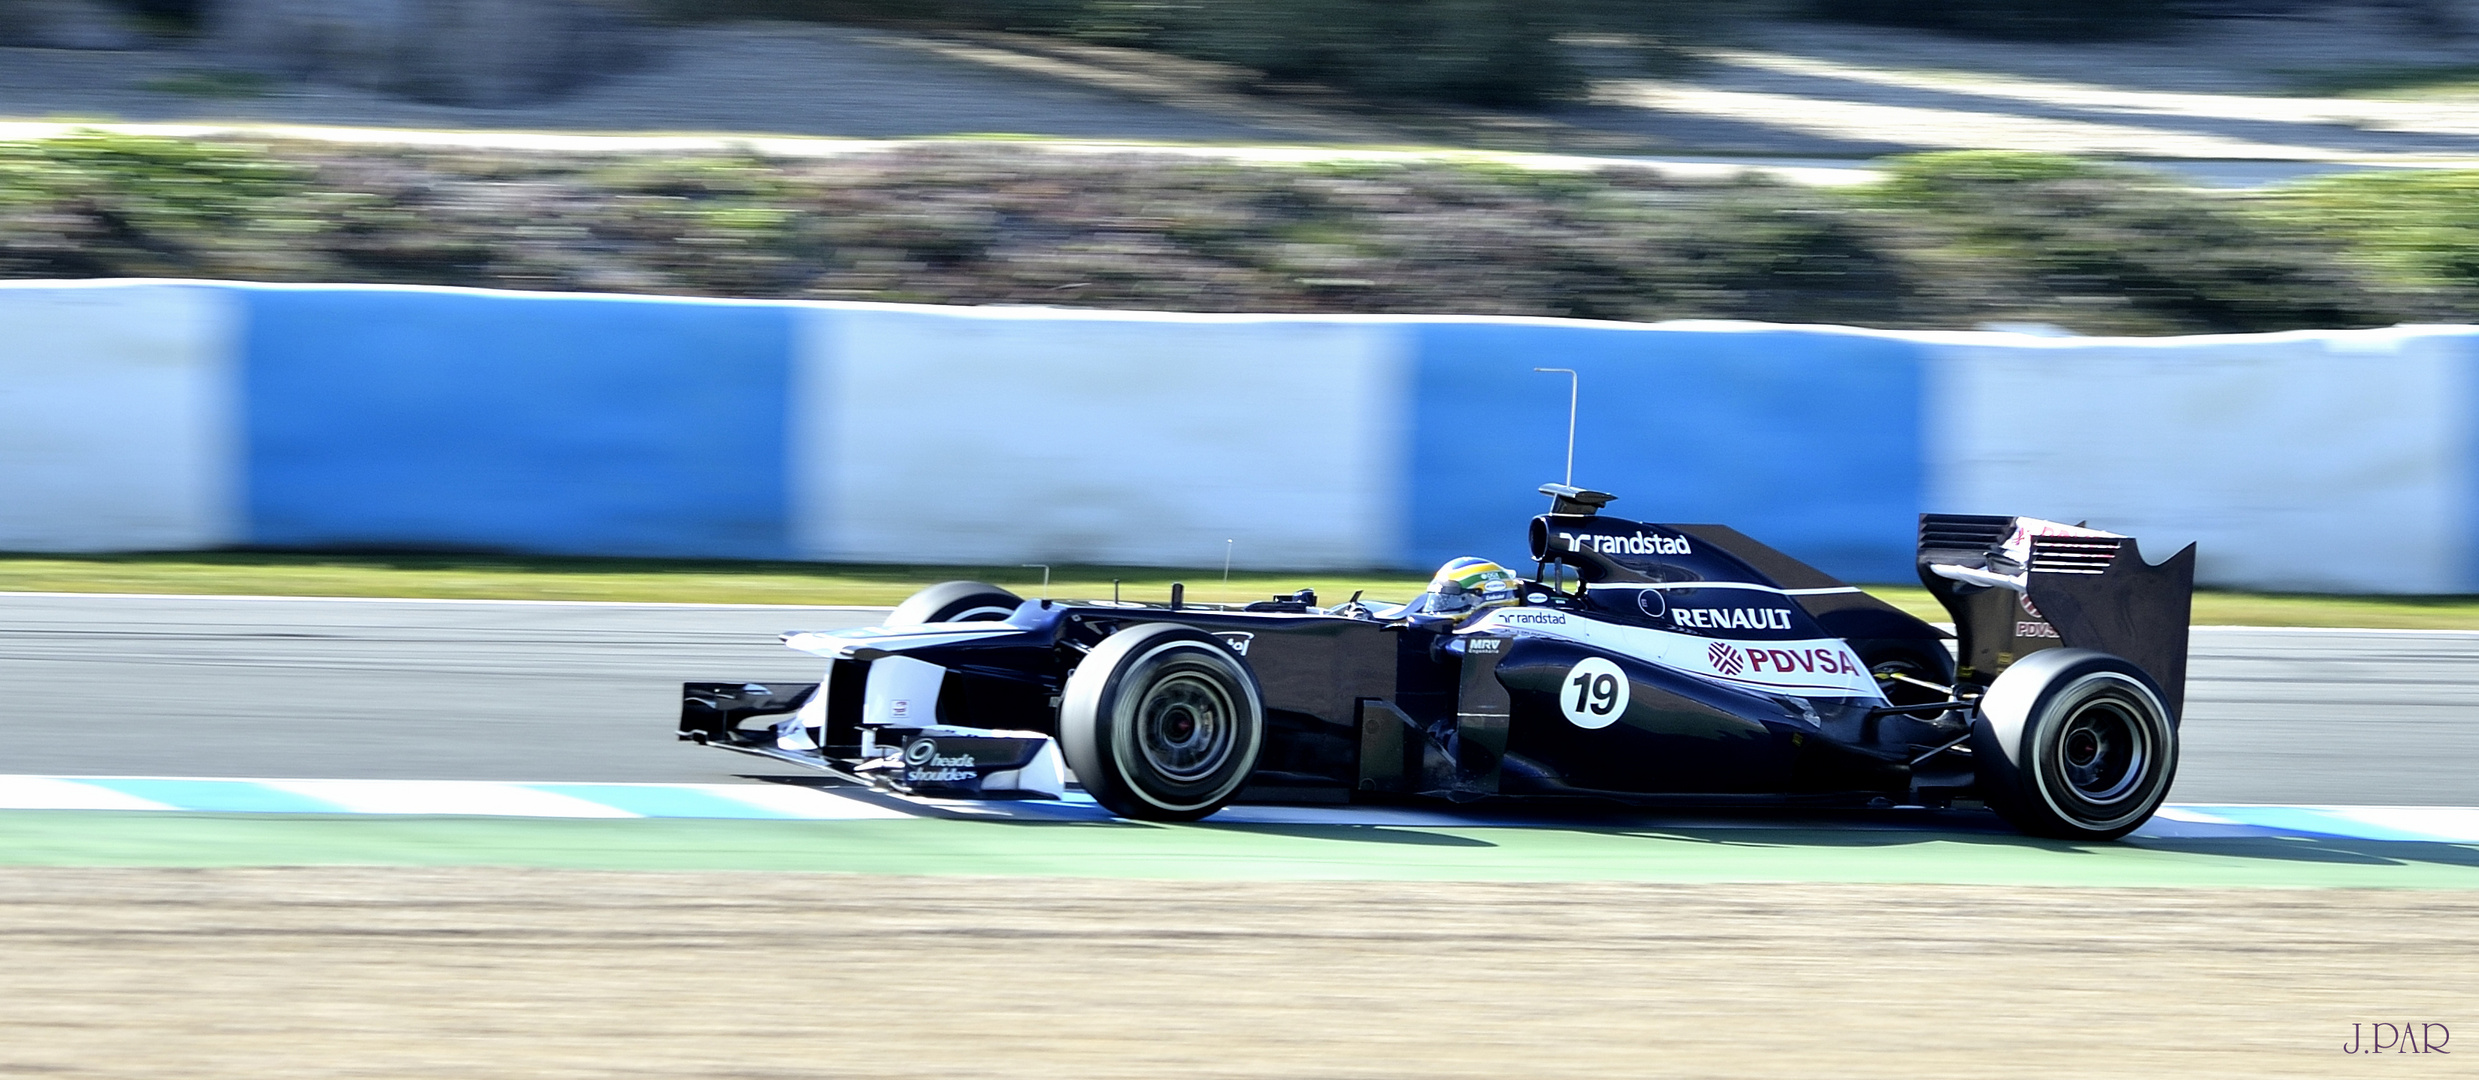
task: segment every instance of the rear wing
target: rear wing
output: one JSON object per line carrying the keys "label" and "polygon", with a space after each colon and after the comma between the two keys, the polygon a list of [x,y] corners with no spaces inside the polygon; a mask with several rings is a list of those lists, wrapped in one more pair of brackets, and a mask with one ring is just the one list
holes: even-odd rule
{"label": "rear wing", "polygon": [[1983,689],[2004,669],[2031,652],[2057,647],[2092,649],[2116,655],[2141,667],[2160,687],[2173,720],[2182,715],[2196,548],[2192,543],[2161,564],[2146,563],[2134,538],[2079,526],[2022,517],[1928,514],[1920,516],[1918,575],[1925,586],[1953,616],[1959,641],[1959,681]]}

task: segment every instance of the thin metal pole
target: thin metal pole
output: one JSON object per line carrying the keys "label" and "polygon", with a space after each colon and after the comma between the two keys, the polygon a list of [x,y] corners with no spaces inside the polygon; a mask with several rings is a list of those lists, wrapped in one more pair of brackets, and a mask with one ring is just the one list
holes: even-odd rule
{"label": "thin metal pole", "polygon": [[1229,599],[1229,588],[1233,548],[1235,544],[1235,539],[1226,538],[1226,555],[1223,576],[1224,593],[1226,600]]}
{"label": "thin metal pole", "polygon": [[1570,375],[1570,403],[1566,458],[1565,477],[1562,483],[1566,486],[1572,487],[1578,392],[1580,377],[1574,369],[1542,367],[1534,367],[1534,372],[1563,373]]}
{"label": "thin metal pole", "polygon": [[1041,599],[1048,599],[1047,594],[1050,588],[1051,568],[1048,564],[1019,564],[1024,568],[1033,568],[1037,567],[1044,570]]}

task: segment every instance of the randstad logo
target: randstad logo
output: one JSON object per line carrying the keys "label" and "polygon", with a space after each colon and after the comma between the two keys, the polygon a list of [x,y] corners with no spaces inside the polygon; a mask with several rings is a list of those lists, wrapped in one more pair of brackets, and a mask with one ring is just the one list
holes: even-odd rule
{"label": "randstad logo", "polygon": [[1623,535],[1558,533],[1570,551],[1633,555],[1692,555],[1692,549],[1686,538],[1641,534]]}

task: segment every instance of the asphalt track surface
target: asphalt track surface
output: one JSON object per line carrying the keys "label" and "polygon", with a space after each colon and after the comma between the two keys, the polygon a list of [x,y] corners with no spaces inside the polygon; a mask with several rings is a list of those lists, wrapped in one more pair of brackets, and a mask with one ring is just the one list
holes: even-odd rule
{"label": "asphalt track surface", "polygon": [[[228,597],[143,597],[0,594],[0,772],[19,774],[639,782],[746,782],[795,769],[674,741],[678,684],[688,679],[814,679],[815,659],[780,647],[777,632],[869,625],[883,609]],[[2479,632],[2203,628],[2196,631],[2183,763],[2171,800],[2182,803],[2470,805],[2479,761]]]}

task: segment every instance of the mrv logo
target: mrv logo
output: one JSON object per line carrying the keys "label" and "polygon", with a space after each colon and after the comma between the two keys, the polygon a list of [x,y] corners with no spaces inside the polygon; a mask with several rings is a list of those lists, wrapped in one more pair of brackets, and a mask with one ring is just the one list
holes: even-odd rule
{"label": "mrv logo", "polygon": [[1571,551],[1632,555],[1692,555],[1692,548],[1686,538],[1639,534],[1626,535],[1562,533],[1557,534]]}
{"label": "mrv logo", "polygon": [[1704,629],[1788,630],[1792,628],[1791,611],[1781,608],[1699,608],[1671,607],[1668,616],[1675,626]]}

